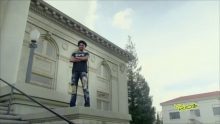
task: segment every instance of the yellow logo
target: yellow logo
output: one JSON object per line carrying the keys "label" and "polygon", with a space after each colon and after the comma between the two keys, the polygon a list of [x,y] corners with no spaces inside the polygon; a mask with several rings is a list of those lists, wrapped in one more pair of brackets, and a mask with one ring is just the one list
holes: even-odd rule
{"label": "yellow logo", "polygon": [[194,103],[189,103],[191,104],[174,104],[174,108],[180,111],[182,111],[194,109],[198,107],[198,104]]}

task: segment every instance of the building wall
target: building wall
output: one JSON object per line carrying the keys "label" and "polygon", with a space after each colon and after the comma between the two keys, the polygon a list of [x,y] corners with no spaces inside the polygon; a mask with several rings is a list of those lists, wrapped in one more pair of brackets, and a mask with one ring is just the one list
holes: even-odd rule
{"label": "building wall", "polygon": [[[17,82],[20,87],[25,87],[25,91],[30,95],[37,97],[44,98],[49,100],[58,101],[69,103],[70,97],[68,93],[68,83],[70,82],[72,65],[69,61],[69,59],[73,51],[77,49],[77,42],[82,39],[87,41],[88,47],[85,49],[90,52],[89,63],[89,88],[91,100],[91,107],[96,109],[97,103],[97,91],[103,89],[105,85],[102,85],[98,80],[97,69],[100,67],[101,63],[105,62],[109,69],[109,73],[110,77],[109,82],[111,105],[111,111],[116,112],[127,114],[128,112],[128,108],[126,75],[125,61],[106,51],[100,46],[102,45],[93,44],[93,41],[83,36],[76,32],[71,32],[56,24],[30,11],[29,12],[23,44],[18,76],[17,78]],[[56,75],[55,82],[52,87],[48,89],[48,88],[25,82],[27,66],[29,54],[29,42],[30,44],[29,32],[36,27],[40,32],[42,36],[41,39],[48,39],[55,44],[58,54],[57,53]],[[105,92],[105,90],[102,91]]]}
{"label": "building wall", "polygon": [[197,122],[201,122],[205,124],[216,124],[220,122],[220,115],[215,116],[213,113],[213,106],[218,107],[220,107],[220,100],[218,98],[214,98],[212,99],[196,100],[181,102],[181,104],[185,104],[196,103],[198,104],[198,108],[195,108],[200,110],[200,117],[192,116],[192,113],[191,115],[190,110],[182,111],[180,111],[180,119],[175,119],[171,120],[169,114],[169,112],[177,112],[179,111],[175,109],[173,105],[178,103],[174,103],[169,105],[162,105],[162,109],[163,123],[166,124],[192,124],[192,123],[189,119],[193,118],[197,120]]}
{"label": "building wall", "polygon": [[13,0],[7,1],[5,0],[1,0],[0,3],[0,77],[10,83],[15,83],[16,81],[17,76],[18,72],[20,58],[21,54],[22,44],[24,33],[27,18],[28,14],[28,10],[30,2],[29,0],[17,1]]}
{"label": "building wall", "polygon": [[200,117],[201,122],[206,123],[211,123],[220,122],[220,115],[214,115],[213,112],[213,107],[220,107],[220,100],[218,99],[211,99],[213,100],[208,100],[200,101],[199,103],[200,107],[201,111],[200,109],[201,115],[201,119]]}

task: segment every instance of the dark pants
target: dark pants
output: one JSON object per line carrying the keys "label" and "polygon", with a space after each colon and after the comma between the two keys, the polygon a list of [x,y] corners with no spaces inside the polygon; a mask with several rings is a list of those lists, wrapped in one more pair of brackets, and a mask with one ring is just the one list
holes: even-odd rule
{"label": "dark pants", "polygon": [[81,81],[83,90],[85,103],[84,106],[89,107],[90,105],[90,100],[89,96],[88,83],[87,73],[85,72],[74,72],[72,75],[71,83],[72,85],[72,94],[70,102],[70,107],[76,106],[76,102],[77,94],[78,82],[80,78]]}

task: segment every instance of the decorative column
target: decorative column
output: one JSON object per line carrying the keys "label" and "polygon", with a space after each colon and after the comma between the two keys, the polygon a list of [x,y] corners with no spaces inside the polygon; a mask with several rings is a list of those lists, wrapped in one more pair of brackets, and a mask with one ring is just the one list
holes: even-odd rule
{"label": "decorative column", "polygon": [[15,83],[17,80],[17,76],[19,65],[21,54],[23,41],[28,15],[29,10],[30,0],[0,0],[0,11],[1,9],[0,16],[0,78],[4,79],[10,83]]}

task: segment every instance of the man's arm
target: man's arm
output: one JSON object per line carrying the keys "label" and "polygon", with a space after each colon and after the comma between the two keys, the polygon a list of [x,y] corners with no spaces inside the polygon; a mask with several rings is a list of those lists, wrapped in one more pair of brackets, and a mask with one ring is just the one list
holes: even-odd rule
{"label": "man's arm", "polygon": [[75,57],[75,59],[78,59],[80,61],[87,61],[88,59],[88,54],[87,56],[81,57]]}
{"label": "man's arm", "polygon": [[75,57],[71,56],[70,61],[71,62],[79,62],[80,60]]}

